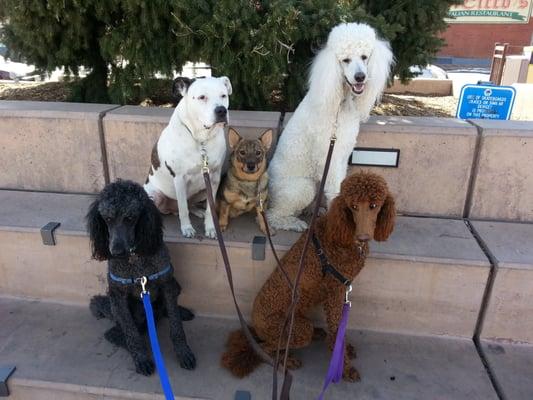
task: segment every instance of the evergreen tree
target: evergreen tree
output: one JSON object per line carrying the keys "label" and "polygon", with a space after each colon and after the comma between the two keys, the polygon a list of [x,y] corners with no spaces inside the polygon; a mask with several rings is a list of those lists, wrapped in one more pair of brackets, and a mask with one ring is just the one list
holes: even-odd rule
{"label": "evergreen tree", "polygon": [[12,52],[47,72],[63,65],[69,73],[76,74],[81,65],[92,71],[79,88],[78,96],[81,101],[112,101],[126,103],[135,98],[152,83],[156,72],[169,77],[187,61],[205,62],[212,66],[213,76],[228,75],[235,89],[231,102],[233,108],[293,110],[305,93],[308,66],[315,53],[325,41],[331,28],[340,22],[368,22],[391,42],[397,61],[395,72],[404,80],[412,76],[408,66],[427,64],[443,43],[437,34],[447,27],[443,20],[450,5],[460,0],[171,0],[0,0],[0,20],[5,25],[0,32],[0,39]]}

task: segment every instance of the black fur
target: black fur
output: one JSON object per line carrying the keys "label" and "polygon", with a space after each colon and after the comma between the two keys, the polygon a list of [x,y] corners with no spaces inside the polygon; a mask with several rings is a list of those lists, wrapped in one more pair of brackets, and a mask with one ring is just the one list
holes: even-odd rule
{"label": "black fur", "polygon": [[[133,182],[120,180],[105,187],[96,200],[90,207],[87,216],[87,228],[89,232],[93,257],[99,260],[108,260],[108,270],[118,276],[125,278],[147,276],[162,270],[171,263],[167,247],[163,241],[162,219],[157,209],[141,186]],[[113,281],[108,277],[108,296],[95,296],[91,299],[90,306],[91,311],[96,318],[108,318],[115,322],[115,326],[108,330],[104,336],[112,344],[126,348],[132,356],[138,373],[149,375],[154,372],[154,365],[150,357],[146,341],[142,334],[146,333],[146,321],[140,294],[140,285],[126,285]],[[187,343],[181,320],[191,320],[195,315],[188,309],[178,306],[177,301],[181,288],[173,275],[167,274],[154,281],[150,281],[147,286],[151,296],[156,321],[163,317],[169,317],[170,334],[175,352],[182,368],[193,369],[196,364],[195,358]]]}
{"label": "black fur", "polygon": [[183,97],[192,83],[196,80],[185,77],[177,77],[173,82],[172,90],[172,94],[176,101],[177,103]]}

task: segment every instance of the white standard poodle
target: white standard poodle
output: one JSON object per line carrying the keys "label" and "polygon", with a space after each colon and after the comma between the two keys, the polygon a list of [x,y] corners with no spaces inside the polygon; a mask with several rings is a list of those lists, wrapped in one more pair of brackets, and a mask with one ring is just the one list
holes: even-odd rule
{"label": "white standard poodle", "polygon": [[305,208],[309,206],[315,197],[323,171],[331,135],[335,131],[337,139],[325,187],[325,194],[328,206],[340,191],[340,184],[346,175],[349,158],[356,143],[360,122],[367,120],[372,107],[379,99],[387,82],[393,61],[393,56],[388,42],[380,39],[373,28],[365,24],[357,23],[343,23],[331,29],[326,46],[316,55],[311,68],[308,92],[298,107],[281,135],[276,151],[269,167],[270,183],[270,201],[271,207],[268,213],[269,222],[274,228],[287,230],[304,231],[308,225],[298,217]]}

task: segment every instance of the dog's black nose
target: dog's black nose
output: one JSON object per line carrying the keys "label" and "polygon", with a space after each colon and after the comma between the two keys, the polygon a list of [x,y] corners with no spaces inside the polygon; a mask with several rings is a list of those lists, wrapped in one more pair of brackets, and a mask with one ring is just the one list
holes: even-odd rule
{"label": "dog's black nose", "polygon": [[354,76],[355,80],[360,83],[364,81],[366,77],[365,73],[361,72],[357,72]]}
{"label": "dog's black nose", "polygon": [[225,118],[227,114],[227,110],[226,107],[222,106],[217,106],[214,111],[217,118]]}
{"label": "dog's black nose", "polygon": [[111,255],[114,257],[122,258],[127,256],[127,252],[125,247],[119,244],[113,244],[110,249]]}
{"label": "dog's black nose", "polygon": [[251,172],[255,171],[255,163],[246,163],[246,167],[247,171]]}

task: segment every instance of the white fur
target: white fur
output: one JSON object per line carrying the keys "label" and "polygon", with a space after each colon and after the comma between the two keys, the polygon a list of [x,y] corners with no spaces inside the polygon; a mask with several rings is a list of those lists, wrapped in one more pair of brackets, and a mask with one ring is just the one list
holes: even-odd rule
{"label": "white fur", "polygon": [[[160,167],[156,169],[151,165],[153,175],[149,175],[148,180],[144,187],[151,198],[155,198],[159,192],[169,198],[177,200],[179,216],[182,234],[187,237],[193,237],[196,233],[190,222],[188,200],[194,196],[198,201],[198,194],[205,190],[204,182],[201,169],[202,165],[201,149],[203,142],[207,152],[212,183],[213,193],[217,192],[220,181],[221,171],[226,153],[226,144],[223,123],[215,123],[215,115],[214,110],[218,106],[228,107],[228,97],[231,93],[231,85],[228,77],[214,78],[209,77],[196,80],[188,87],[184,86],[180,88],[180,92],[183,97],[177,106],[168,125],[163,131],[157,143],[157,150],[160,162]],[[212,238],[216,237],[210,208],[208,206],[204,218],[205,236]],[[174,172],[175,176],[172,176],[168,167]]]}
{"label": "white fur", "polygon": [[[351,23],[338,25],[330,32],[326,46],[318,53],[313,62],[309,82],[309,90],[285,128],[281,136],[269,168],[270,180],[270,201],[271,207],[268,213],[269,222],[276,229],[303,231],[308,225],[297,217],[314,199],[323,170],[331,136],[337,119],[336,135],[337,139],[325,188],[325,193],[328,204],[340,192],[340,185],[346,174],[349,157],[356,143],[360,122],[367,120],[372,107],[379,99],[385,87],[393,60],[393,56],[388,42],[379,39],[373,29],[365,24]],[[355,73],[363,73],[365,77],[364,91],[358,95],[351,85],[356,84]]]}

